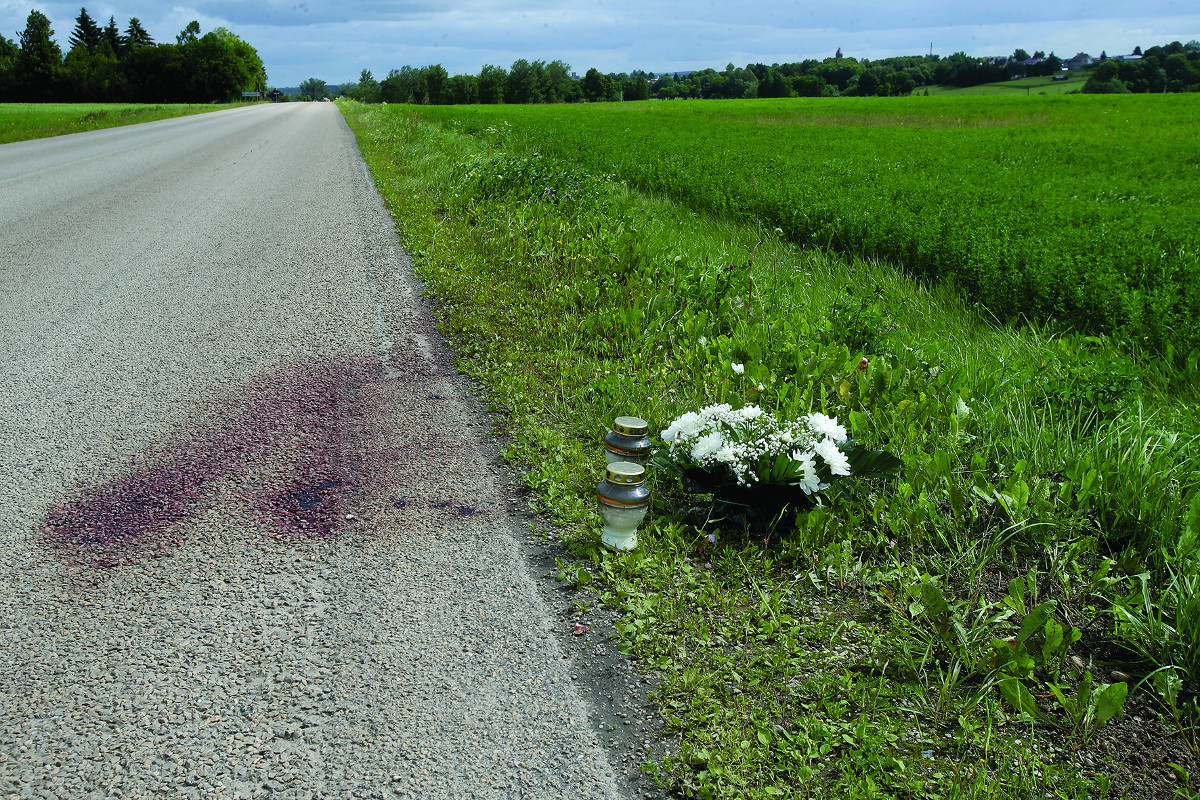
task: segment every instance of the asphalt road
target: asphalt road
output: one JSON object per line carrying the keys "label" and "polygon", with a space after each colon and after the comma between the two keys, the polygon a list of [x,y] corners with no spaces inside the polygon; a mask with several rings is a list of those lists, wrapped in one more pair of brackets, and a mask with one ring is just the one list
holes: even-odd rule
{"label": "asphalt road", "polygon": [[264,105],[0,147],[0,541],[0,797],[220,797],[613,798],[622,794],[572,678],[550,614],[520,553],[518,529],[486,442],[488,428],[443,354],[411,271],[347,128],[333,104]]}

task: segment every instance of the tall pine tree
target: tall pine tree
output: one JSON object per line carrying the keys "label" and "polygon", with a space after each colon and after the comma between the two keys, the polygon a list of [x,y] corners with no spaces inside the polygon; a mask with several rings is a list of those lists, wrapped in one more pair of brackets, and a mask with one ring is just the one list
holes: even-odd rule
{"label": "tall pine tree", "polygon": [[122,50],[123,41],[120,31],[115,22],[115,17],[111,16],[109,22],[103,31],[103,37],[110,45],[114,54],[118,53]]}
{"label": "tall pine tree", "polygon": [[81,8],[80,13],[76,20],[76,25],[68,41],[72,49],[83,46],[90,53],[94,53],[103,36],[102,30],[90,16],[85,8]]}
{"label": "tall pine tree", "polygon": [[137,17],[132,17],[129,21],[127,29],[125,33],[125,44],[130,49],[134,49],[145,46],[149,46],[154,44],[154,40],[151,36],[144,28]]}

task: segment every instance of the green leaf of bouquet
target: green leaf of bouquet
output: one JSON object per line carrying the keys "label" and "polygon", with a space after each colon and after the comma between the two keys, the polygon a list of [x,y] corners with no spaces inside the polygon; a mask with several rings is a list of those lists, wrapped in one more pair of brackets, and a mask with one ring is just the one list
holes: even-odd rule
{"label": "green leaf of bouquet", "polygon": [[859,447],[857,441],[849,440],[838,446],[846,456],[853,476],[861,478],[872,478],[883,477],[897,473],[903,467],[903,462],[893,454],[885,450],[872,450]]}

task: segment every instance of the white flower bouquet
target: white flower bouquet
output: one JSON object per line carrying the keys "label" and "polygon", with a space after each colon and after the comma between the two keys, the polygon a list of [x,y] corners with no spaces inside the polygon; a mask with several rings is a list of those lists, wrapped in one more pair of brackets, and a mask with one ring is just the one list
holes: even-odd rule
{"label": "white flower bouquet", "polygon": [[775,519],[787,506],[798,512],[829,500],[832,488],[845,495],[861,489],[857,479],[891,475],[902,463],[886,451],[867,450],[848,437],[846,429],[834,418],[815,412],[794,420],[783,420],[755,405],[735,409],[726,403],[683,414],[660,435],[667,446],[656,461],[661,466],[679,472],[684,492],[712,494],[717,513],[735,521],[753,520],[761,511]]}

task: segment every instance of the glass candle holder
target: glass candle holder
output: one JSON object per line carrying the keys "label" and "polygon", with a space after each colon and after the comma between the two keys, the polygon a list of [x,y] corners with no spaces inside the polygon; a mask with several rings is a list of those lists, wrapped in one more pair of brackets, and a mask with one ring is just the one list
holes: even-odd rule
{"label": "glass candle holder", "polygon": [[629,462],[616,462],[607,464],[605,478],[597,487],[598,509],[604,523],[602,543],[610,548],[629,551],[637,547],[637,528],[647,513],[650,500],[650,491],[645,485],[645,468],[641,465]]}
{"label": "glass candle holder", "polygon": [[642,419],[630,416],[620,416],[614,421],[613,429],[604,436],[604,447],[607,464],[626,462],[645,465],[650,457],[652,443],[648,436],[648,423]]}

